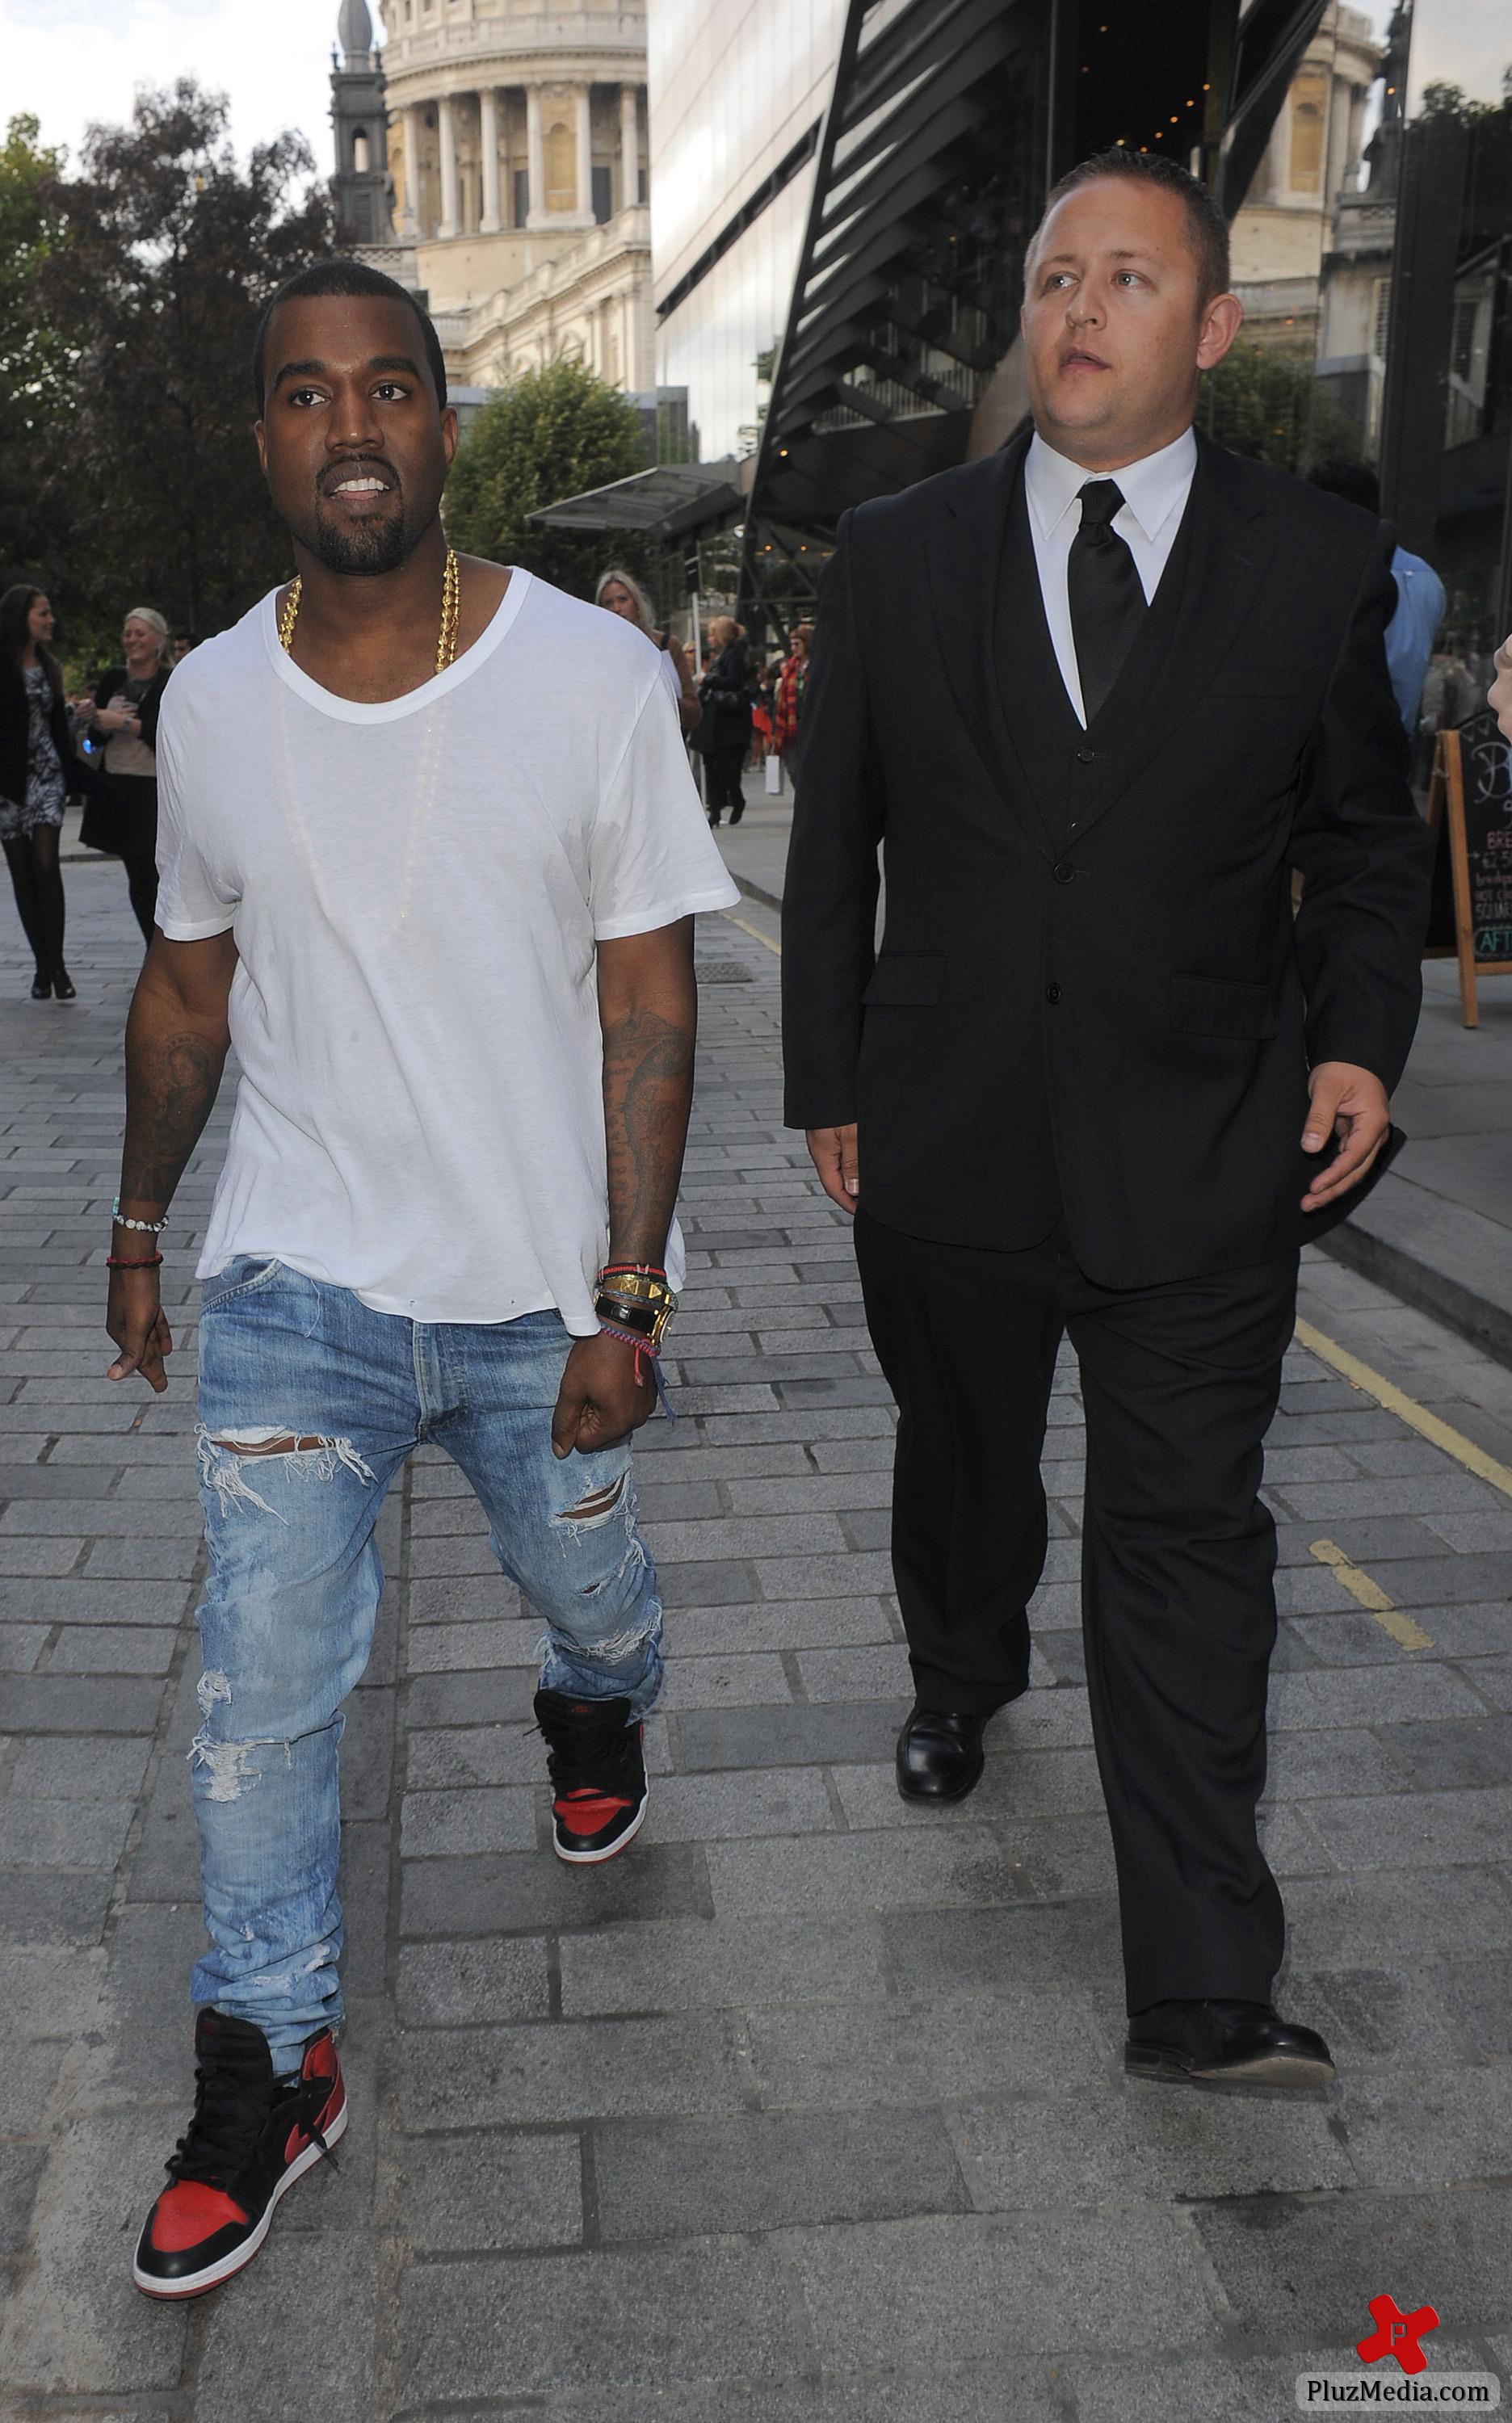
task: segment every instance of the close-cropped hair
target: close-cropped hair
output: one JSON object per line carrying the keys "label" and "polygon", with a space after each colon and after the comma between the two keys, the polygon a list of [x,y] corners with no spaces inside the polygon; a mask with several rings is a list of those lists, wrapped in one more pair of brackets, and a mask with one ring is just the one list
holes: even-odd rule
{"label": "close-cropped hair", "polygon": [[447,377],[440,343],[433,323],[415,294],[383,273],[356,259],[340,257],[310,264],[285,280],[269,300],[259,322],[253,351],[253,382],[259,417],[263,415],[267,387],[266,350],[269,330],[274,314],[284,302],[315,297],[374,297],[399,303],[412,313],[420,328],[423,356],[431,375],[438,407],[447,403]]}
{"label": "close-cropped hair", "polygon": [[1211,190],[1172,158],[1119,147],[1094,154],[1069,169],[1049,191],[1042,218],[1028,247],[1027,263],[1032,263],[1046,218],[1060,200],[1082,186],[1098,180],[1115,178],[1149,184],[1177,195],[1186,204],[1187,242],[1198,264],[1202,300],[1204,304],[1228,289],[1231,275],[1229,226]]}

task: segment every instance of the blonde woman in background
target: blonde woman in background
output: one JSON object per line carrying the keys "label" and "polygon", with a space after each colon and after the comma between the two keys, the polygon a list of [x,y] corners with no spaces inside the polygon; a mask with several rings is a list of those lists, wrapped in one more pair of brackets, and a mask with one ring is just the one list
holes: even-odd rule
{"label": "blonde woman in background", "polygon": [[147,943],[152,941],[157,890],[156,845],[157,792],[155,744],[159,708],[170,671],[168,626],[154,609],[138,607],[128,611],[122,629],[123,664],[110,668],[98,680],[92,704],[85,708],[83,720],[94,739],[104,738],[103,766],[83,819],[81,838],[85,846],[120,858],[125,867],[131,904]]}
{"label": "blonde woman in background", "polygon": [[601,575],[595,590],[595,604],[634,624],[661,652],[661,674],[677,711],[681,729],[686,737],[699,723],[703,711],[693,682],[686,653],[675,636],[657,626],[651,601],[645,590],[629,572],[613,567]]}

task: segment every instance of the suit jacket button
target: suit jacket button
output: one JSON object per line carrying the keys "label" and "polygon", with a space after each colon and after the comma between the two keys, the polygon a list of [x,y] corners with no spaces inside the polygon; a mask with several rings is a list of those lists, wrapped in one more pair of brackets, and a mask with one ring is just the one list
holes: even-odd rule
{"label": "suit jacket button", "polygon": [[1046,987],[1044,997],[1047,1003],[1052,1006],[1058,1005],[1062,997],[1062,990],[1058,983],[1052,982]]}
{"label": "suit jacket button", "polygon": [[1056,864],[1053,870],[1054,879],[1059,884],[1067,884],[1074,880],[1075,872],[1074,868],[1068,863],[1062,862]]}
{"label": "suit jacket button", "polygon": [[1078,763],[1084,765],[1090,765],[1095,761],[1096,752],[1092,749],[1084,747],[1078,750],[1076,753]]}

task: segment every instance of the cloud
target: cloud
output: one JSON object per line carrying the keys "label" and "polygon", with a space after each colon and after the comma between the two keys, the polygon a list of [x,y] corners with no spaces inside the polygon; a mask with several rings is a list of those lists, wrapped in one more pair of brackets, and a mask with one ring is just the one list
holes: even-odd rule
{"label": "cloud", "polygon": [[8,0],[3,21],[20,27],[32,27],[56,33],[82,30],[104,31],[121,39],[142,31],[142,21],[166,15],[172,17],[211,16],[222,8],[225,0],[154,0],[154,5],[143,7],[138,0]]}
{"label": "cloud", "polygon": [[88,123],[127,121],[138,86],[165,87],[183,74],[230,95],[232,140],[240,153],[291,127],[305,134],[323,174],[334,166],[329,122],[329,66],[340,0],[0,0],[0,46],[5,61],[3,118],[20,110],[40,118],[43,142],[65,145],[75,163]]}

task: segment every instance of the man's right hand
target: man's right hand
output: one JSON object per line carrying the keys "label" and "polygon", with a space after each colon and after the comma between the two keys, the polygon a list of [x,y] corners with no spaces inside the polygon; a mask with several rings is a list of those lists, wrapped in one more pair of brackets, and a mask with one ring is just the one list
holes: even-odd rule
{"label": "man's right hand", "polygon": [[1509,637],[1496,652],[1494,660],[1498,675],[1488,693],[1488,703],[1497,713],[1502,732],[1512,741],[1512,637]]}
{"label": "man's right hand", "polygon": [[854,1214],[859,1197],[856,1125],[852,1123],[839,1127],[810,1129],[805,1132],[808,1149],[824,1191],[829,1198],[848,1213]]}
{"label": "man's right hand", "polygon": [[161,1306],[159,1267],[154,1261],[134,1271],[121,1265],[111,1269],[106,1322],[107,1333],[121,1350],[107,1372],[110,1380],[119,1382],[137,1371],[156,1393],[165,1393],[167,1384],[163,1359],[173,1352],[173,1339]]}

